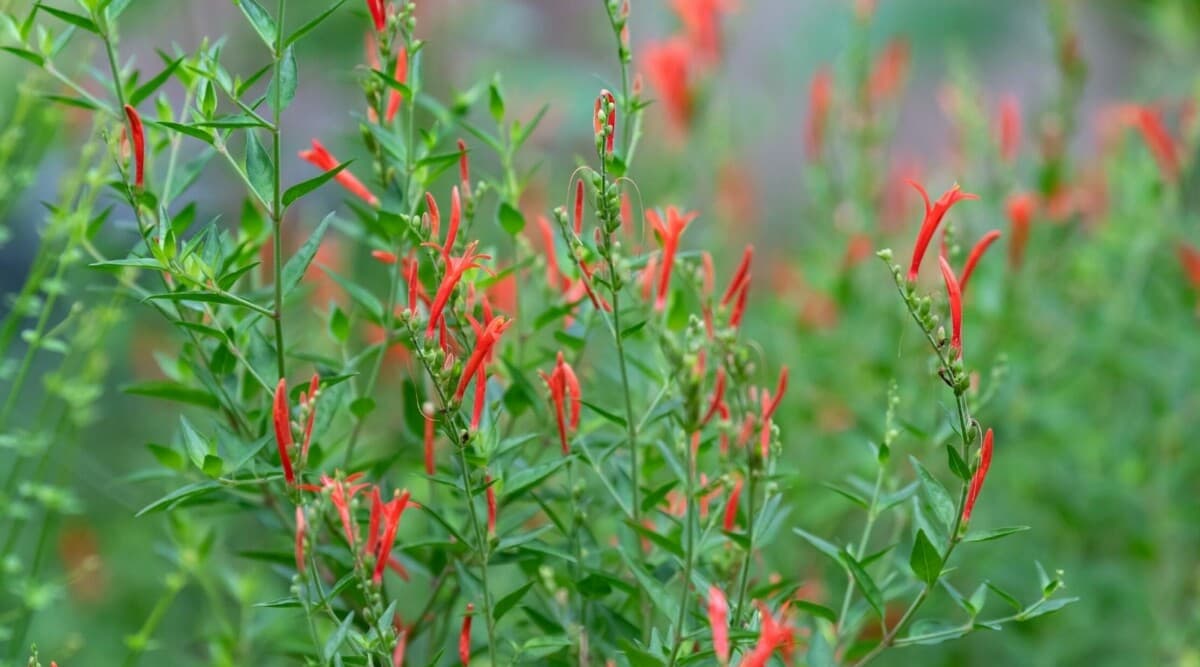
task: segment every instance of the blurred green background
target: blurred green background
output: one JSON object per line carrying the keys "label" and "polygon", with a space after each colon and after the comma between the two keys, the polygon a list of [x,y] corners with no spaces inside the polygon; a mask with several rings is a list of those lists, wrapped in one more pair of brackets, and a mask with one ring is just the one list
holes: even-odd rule
{"label": "blurred green background", "polygon": [[[1200,243],[1195,206],[1164,191],[1149,153],[1127,132],[1113,152],[1100,150],[1106,110],[1123,102],[1181,101],[1195,97],[1200,5],[1192,1],[1126,2],[1070,2],[1069,20],[1088,68],[1070,151],[1072,164],[1100,171],[1108,202],[1100,215],[1035,220],[1024,267],[1010,271],[997,249],[979,270],[967,310],[967,358],[996,393],[978,417],[997,432],[995,461],[975,519],[981,525],[1028,524],[1033,530],[959,554],[970,573],[1033,596],[1034,559],[1064,575],[1079,603],[1035,622],[931,648],[891,651],[881,665],[1200,665],[1200,402],[1197,297],[1174,258],[1178,242]],[[703,215],[685,238],[689,248],[711,249],[726,268],[744,243],[757,244],[759,276],[747,329],[771,363],[791,366],[792,387],[779,420],[790,465],[798,472],[788,489],[794,523],[843,537],[856,534],[861,517],[821,483],[870,470],[866,440],[879,438],[889,381],[900,385],[903,453],[931,454],[924,435],[946,414],[945,397],[881,264],[871,260],[845,268],[844,251],[851,232],[861,231],[904,256],[920,215],[919,198],[909,191],[901,200],[906,222],[887,231],[875,211],[848,211],[824,167],[807,164],[803,145],[809,81],[819,66],[832,65],[840,83],[851,74],[856,27],[850,3],[831,0],[743,0],[726,23],[723,62],[702,84],[697,122],[686,140],[673,135],[654,108],[634,178],[650,204],[678,203]],[[143,445],[169,437],[177,415],[159,403],[117,391],[133,378],[156,377],[154,355],[173,353],[172,334],[146,309],[121,301],[74,340],[95,354],[30,386],[64,397],[65,410],[87,410],[67,437],[75,444],[44,471],[78,496],[45,544],[20,543],[20,558],[43,552],[46,607],[28,635],[61,664],[108,665],[123,655],[122,640],[142,625],[174,567],[158,554],[170,528],[164,517],[131,518],[160,489],[126,477],[152,462]],[[983,197],[953,213],[966,244],[993,228],[1008,229],[1004,197],[1038,186],[1038,125],[1060,89],[1047,1],[967,2],[952,0],[881,0],[866,37],[873,54],[895,36],[909,41],[913,67],[878,167],[915,161],[932,193],[957,181]],[[614,78],[611,38],[598,0],[430,0],[420,3],[419,32],[430,43],[423,62],[427,89],[446,100],[498,70],[515,116],[529,117],[546,101],[552,106],[525,159],[541,160],[526,213],[543,212],[565,199],[566,175],[589,147],[588,117],[596,90]],[[22,60],[0,59],[1,209],[0,284],[6,294],[21,289],[47,216],[40,202],[52,201],[83,140],[83,112],[36,104],[22,112],[16,95],[22,86],[44,87]],[[284,126],[288,156],[317,136],[338,153],[351,153],[358,99],[354,70],[362,64],[365,10],[353,0],[300,50],[301,88]],[[156,47],[195,48],[203,38],[227,37],[226,67],[250,73],[262,59],[235,7],[223,0],[134,0],[122,27],[122,52],[150,64]],[[143,663],[203,664],[203,633],[213,622],[206,586],[188,586],[166,613],[158,647]],[[994,155],[955,147],[988,142],[990,118],[1004,94],[1016,95],[1024,112],[1025,139],[1015,168],[997,177]],[[41,420],[39,391],[30,391],[1,436],[0,462],[21,480],[31,473],[15,460],[50,443],[29,440]],[[784,577],[819,578],[821,557],[788,533],[766,551],[766,561]],[[666,1],[634,0],[633,49],[677,29]],[[198,195],[206,215],[239,213],[236,182],[209,168]],[[85,270],[64,278],[72,300],[102,304],[111,298]],[[212,576],[228,578],[249,598],[269,598],[274,585],[238,570],[235,563]],[[963,128],[945,101],[959,90],[982,114],[981,127]],[[837,139],[850,117],[834,114],[832,169],[854,147]],[[135,237],[127,222],[102,234],[105,248],[121,248]],[[327,187],[305,212],[315,218],[339,203],[341,194]],[[283,167],[291,180],[307,177],[308,166],[295,159]],[[35,360],[34,378],[60,367],[52,356]],[[295,15],[317,12],[325,3],[295,0]],[[80,49],[80,59],[98,66],[100,54]],[[96,567],[78,575],[80,561],[90,556]],[[10,517],[26,510],[6,498]]]}

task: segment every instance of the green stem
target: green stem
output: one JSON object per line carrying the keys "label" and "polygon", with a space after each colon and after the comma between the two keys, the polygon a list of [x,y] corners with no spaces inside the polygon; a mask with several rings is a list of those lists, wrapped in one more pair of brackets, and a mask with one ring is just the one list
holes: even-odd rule
{"label": "green stem", "polygon": [[282,93],[281,73],[280,68],[283,51],[286,0],[279,0],[277,4],[277,33],[272,55],[273,60],[274,98],[272,105],[272,117],[273,121],[271,129],[274,173],[271,214],[274,229],[273,242],[274,300],[273,322],[275,339],[277,371],[279,377],[284,378],[286,374],[285,363],[285,344],[283,326],[282,295],[282,240],[281,236],[283,216],[281,177],[281,137],[280,124]]}
{"label": "green stem", "polygon": [[695,506],[694,471],[695,464],[692,447],[689,440],[685,440],[685,483],[686,505],[684,532],[685,542],[684,565],[678,611],[673,630],[673,643],[667,667],[674,667],[677,663],[679,655],[684,639],[684,626],[691,590],[691,579],[695,556],[695,522],[697,514]]}

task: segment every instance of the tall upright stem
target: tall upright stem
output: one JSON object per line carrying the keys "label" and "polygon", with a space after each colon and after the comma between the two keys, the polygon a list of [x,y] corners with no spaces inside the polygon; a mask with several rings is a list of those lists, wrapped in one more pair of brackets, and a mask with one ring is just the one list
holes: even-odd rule
{"label": "tall upright stem", "polygon": [[280,123],[282,96],[281,63],[285,30],[285,0],[277,0],[277,20],[276,41],[272,50],[274,86],[274,98],[272,102],[272,147],[274,172],[271,214],[274,232],[273,236],[274,310],[273,316],[276,351],[277,373],[280,378],[285,377],[285,344],[282,320],[283,316],[282,307],[283,298],[282,287],[282,230],[283,212],[281,178],[281,136]]}

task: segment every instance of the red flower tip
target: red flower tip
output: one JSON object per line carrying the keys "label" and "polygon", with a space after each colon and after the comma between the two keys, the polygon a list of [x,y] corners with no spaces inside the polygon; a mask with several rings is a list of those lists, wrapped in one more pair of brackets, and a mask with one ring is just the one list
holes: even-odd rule
{"label": "red flower tip", "polygon": [[740,494],[743,487],[743,480],[739,478],[735,483],[734,487],[730,494],[726,507],[723,520],[723,529],[727,532],[731,532],[735,529],[737,516],[739,508]]}
{"label": "red flower tip", "polygon": [[939,263],[946,286],[951,314],[952,332],[950,347],[956,352],[958,357],[962,357],[962,318],[961,289],[952,269],[945,258],[939,257]]}
{"label": "red flower tip", "polygon": [[[390,88],[389,93],[385,116],[385,120],[388,125],[392,124],[400,108],[403,101],[403,94],[395,88]],[[407,79],[408,61],[407,48],[401,47],[399,51],[393,75],[393,79],[398,83],[405,84]]]}
{"label": "red flower tip", "polygon": [[993,430],[989,428],[985,434],[980,452],[980,462],[969,484],[967,497],[963,507],[961,523],[964,527],[968,523],[974,506],[985,480],[991,462],[993,446]]}
{"label": "red flower tip", "polygon": [[471,625],[474,611],[474,607],[473,603],[468,603],[461,627],[459,639],[459,656],[460,660],[464,666],[469,664],[470,660],[470,650],[471,646],[470,641]]}
{"label": "red flower tip", "polygon": [[574,202],[574,212],[573,227],[576,235],[582,235],[585,187],[583,180],[579,179],[576,183]]}
{"label": "red flower tip", "polygon": [[397,256],[392,252],[384,250],[375,250],[371,252],[371,256],[378,261],[387,265],[394,265],[397,261]]}
{"label": "red flower tip", "polygon": [[742,257],[726,290],[720,302],[721,307],[727,306],[741,288],[745,282],[749,280],[751,263],[754,249],[753,245],[747,245],[744,250]]}
{"label": "red flower tip", "polygon": [[713,650],[721,665],[727,665],[729,657],[728,618],[728,606],[725,594],[714,584],[709,590],[707,612],[713,639]]}
{"label": "red flower tip", "polygon": [[316,414],[316,400],[318,392],[320,379],[319,374],[313,374],[305,400],[305,406],[308,412],[308,417],[305,425],[304,434],[301,450],[301,460],[302,462],[307,460]]}
{"label": "red flower tip", "polygon": [[273,405],[273,422],[277,445],[285,478],[289,485],[295,485],[295,477],[291,458],[290,449],[293,442],[291,430],[286,380],[285,378],[280,378],[275,391]]}
{"label": "red flower tip", "polygon": [[1015,161],[1020,145],[1022,127],[1020,106],[1016,97],[1012,95],[1007,95],[1000,100],[997,124],[997,140],[1001,158],[1004,162],[1011,163]]}
{"label": "red flower tip", "polygon": [[1139,107],[1137,117],[1137,123],[1143,138],[1158,164],[1161,173],[1164,180],[1170,183],[1178,182],[1180,174],[1180,163],[1176,144],[1167,130],[1159,113],[1150,107]]}
{"label": "red flower tip", "polygon": [[496,533],[497,511],[497,504],[494,484],[491,475],[487,475],[485,479],[486,487],[487,519],[487,533],[493,537]]}
{"label": "red flower tip", "polygon": [[806,133],[806,146],[809,159],[814,160],[820,157],[824,146],[827,121],[832,104],[833,88],[833,80],[831,72],[826,66],[817,71],[812,80],[809,93],[809,112]]}
{"label": "red flower tip", "polygon": [[949,209],[955,204],[961,201],[978,199],[977,195],[962,192],[957,184],[945,192],[935,203],[931,204],[927,192],[918,182],[907,180],[909,184],[921,194],[925,207],[924,218],[914,248],[911,262],[907,278],[909,282],[915,281],[919,272],[921,261],[933,236]]}
{"label": "red flower tip", "polygon": [[[299,152],[299,157],[304,160],[324,171],[330,171],[337,168],[340,163],[318,140],[312,139],[311,149]],[[347,169],[341,169],[334,178],[348,191],[373,206],[379,206],[379,200],[372,192]]]}
{"label": "red flower tip", "polygon": [[873,103],[878,104],[891,98],[897,93],[903,83],[907,73],[910,60],[910,50],[908,42],[903,39],[893,39],[887,45],[876,62],[868,80],[868,94]]}
{"label": "red flower tip", "polygon": [[124,110],[129,126],[129,135],[133,144],[135,165],[135,185],[139,188],[144,186],[145,159],[145,140],[143,123],[137,111],[131,105],[125,105]]}
{"label": "red flower tip", "polygon": [[1185,243],[1180,243],[1177,248],[1177,252],[1180,263],[1183,268],[1192,287],[1200,291],[1200,250]]}
{"label": "red flower tip", "polygon": [[1031,193],[1026,192],[1011,195],[1006,203],[1006,207],[1011,226],[1011,237],[1008,257],[1010,266],[1015,268],[1021,265],[1030,230],[1031,222],[1037,207],[1037,196]]}
{"label": "red flower tip", "polygon": [[460,179],[463,191],[468,197],[471,195],[472,190],[470,182],[470,173],[468,151],[466,143],[462,138],[457,139],[457,145],[459,152],[459,169]]}
{"label": "red flower tip", "polygon": [[990,245],[1001,236],[1000,230],[992,230],[983,236],[973,247],[968,256],[959,279],[959,290],[965,294],[969,279],[973,273],[977,264]]}

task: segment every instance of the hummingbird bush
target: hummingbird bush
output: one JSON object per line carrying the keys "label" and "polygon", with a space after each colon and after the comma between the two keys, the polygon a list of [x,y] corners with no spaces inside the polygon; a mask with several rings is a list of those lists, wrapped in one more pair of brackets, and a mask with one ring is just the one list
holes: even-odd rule
{"label": "hummingbird bush", "polygon": [[[138,502],[119,519],[157,527],[159,549],[120,556],[139,567],[167,565],[120,628],[123,664],[490,665],[844,665],[950,659],[962,644],[1027,635],[1073,601],[1058,562],[1055,518],[1010,499],[1029,451],[1035,413],[1011,409],[1010,367],[1035,368],[1064,343],[1063,304],[1097,294],[1069,284],[1123,273],[1097,310],[1129,326],[1143,283],[1170,275],[1155,303],[1190,311],[1200,284],[1200,238],[1178,225],[1196,134],[1192,106],[1179,113],[1180,139],[1156,106],[1121,108],[1108,162],[1136,159],[1142,190],[1092,177],[1064,148],[1075,127],[1084,67],[1065,3],[1050,3],[1059,90],[1027,141],[1018,100],[1005,95],[991,114],[962,66],[941,97],[955,138],[951,155],[923,154],[928,174],[887,154],[911,60],[906,40],[868,41],[875,3],[855,2],[847,53],[796,86],[808,99],[785,179],[805,196],[801,223],[822,230],[799,252],[754,227],[758,201],[738,162],[704,153],[699,128],[720,112],[725,25],[740,8],[721,0],[666,1],[668,29],[652,37],[651,1],[594,0],[577,11],[604,32],[608,56],[568,75],[593,87],[585,105],[515,93],[498,72],[456,80],[445,65],[460,47],[424,32],[427,0],[233,1],[242,24],[188,49],[164,39],[150,59],[122,48],[149,0],[49,0],[4,9],[4,56],[25,75],[0,158],[58,141],[78,163],[45,205],[40,243],[0,336],[9,361],[0,430],[11,466],[3,489],[6,659],[88,664],[93,639],[60,640],[59,612],[110,576],[78,517],[84,512],[73,478]],[[153,340],[148,372],[121,387],[153,429],[135,472],[98,480],[87,462],[133,445],[91,435],[109,385],[104,340],[149,321],[169,333]],[[339,21],[351,26],[355,96],[325,101],[336,113],[314,124],[303,94],[308,75],[331,66],[303,49]],[[1097,221],[1149,208],[1171,229],[1124,242]],[[570,138],[565,158],[537,139],[548,121]],[[671,163],[689,164],[697,184],[663,182]],[[1116,344],[1120,326],[1099,324],[1096,345]],[[1047,384],[1021,382],[1030,402],[1056,391]],[[1064,256],[1075,243],[1095,245],[1082,260]],[[750,104],[732,111],[737,123],[755,122]],[[189,632],[170,630],[182,607]],[[1127,269],[1104,261],[1131,254]],[[1188,646],[1186,632],[1162,645]]]}

